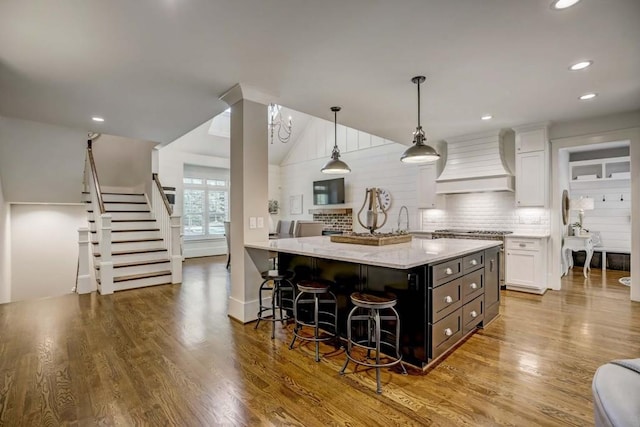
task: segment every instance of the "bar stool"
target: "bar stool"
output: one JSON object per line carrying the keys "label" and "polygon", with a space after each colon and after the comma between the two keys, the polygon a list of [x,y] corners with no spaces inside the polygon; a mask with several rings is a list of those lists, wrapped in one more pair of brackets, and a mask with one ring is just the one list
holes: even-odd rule
{"label": "bar stool", "polygon": [[[325,341],[336,339],[338,333],[337,320],[338,316],[337,307],[337,297],[329,290],[333,282],[317,279],[313,280],[304,280],[297,283],[298,294],[294,301],[293,311],[295,322],[295,327],[293,333],[293,338],[289,347],[292,350],[296,339],[315,342],[315,361],[320,362],[319,351],[319,343]],[[303,327],[309,327],[314,329],[313,336],[301,335],[300,333]],[[311,314],[307,309],[307,316],[302,316],[300,310],[306,305],[313,305],[313,311]],[[320,334],[320,327],[323,327],[323,335]],[[312,314],[312,320],[306,321],[310,316]],[[327,311],[332,308],[334,311]]]}
{"label": "bar stool", "polygon": [[[261,273],[262,278],[264,279],[259,289],[259,310],[257,316],[258,321],[253,329],[257,329],[261,321],[263,320],[272,322],[272,333],[271,338],[275,339],[275,323],[279,321],[284,325],[290,317],[284,315],[283,310],[291,310],[293,306],[295,290],[290,278],[294,275],[290,272],[280,272],[276,270],[269,270]],[[271,305],[263,305],[263,293],[271,293]],[[277,308],[279,311],[279,317],[275,316]],[[265,311],[266,313],[271,315],[265,315]]]}
{"label": "bar stool", "polygon": [[[356,364],[376,368],[377,394],[382,393],[380,378],[380,368],[393,366],[399,363],[404,375],[408,374],[402,362],[402,356],[400,352],[400,319],[395,307],[397,300],[396,296],[388,293],[382,296],[356,292],[351,294],[350,298],[354,306],[347,318],[347,343],[345,364],[339,373],[343,375],[350,360]],[[352,333],[353,322],[362,322],[367,321],[367,338],[353,340]],[[371,352],[375,351],[375,363],[353,358],[352,351],[353,345],[367,350],[367,359],[371,360]],[[380,360],[380,353],[383,346],[394,351],[396,356],[394,360],[383,364]],[[395,332],[382,329],[381,321],[395,321]],[[391,312],[385,315],[379,313],[384,310]],[[394,341],[384,341],[390,337]]]}

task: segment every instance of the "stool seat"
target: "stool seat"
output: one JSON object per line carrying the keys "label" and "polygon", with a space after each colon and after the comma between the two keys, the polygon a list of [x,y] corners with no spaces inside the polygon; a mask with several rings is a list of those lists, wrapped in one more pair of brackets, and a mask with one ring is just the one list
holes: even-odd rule
{"label": "stool seat", "polygon": [[352,302],[355,306],[364,308],[381,309],[394,307],[397,303],[397,299],[395,295],[390,293],[387,293],[383,295],[377,295],[365,293],[356,292],[351,294],[350,298]]}
{"label": "stool seat", "polygon": [[329,291],[332,282],[321,280],[303,280],[297,283],[299,291],[312,294],[319,293],[325,293]]}
{"label": "stool seat", "polygon": [[270,270],[262,272],[261,271],[261,275],[264,280],[280,280],[289,279],[292,275],[292,273],[287,271],[283,272],[279,272],[278,270]]}

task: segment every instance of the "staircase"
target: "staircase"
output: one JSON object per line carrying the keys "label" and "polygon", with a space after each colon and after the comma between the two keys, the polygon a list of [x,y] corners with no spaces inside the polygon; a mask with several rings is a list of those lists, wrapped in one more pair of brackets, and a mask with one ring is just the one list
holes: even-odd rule
{"label": "staircase", "polygon": [[[102,193],[106,213],[111,215],[112,219],[111,243],[112,253],[114,291],[122,290],[155,285],[172,283],[171,261],[159,228],[152,214],[144,194],[128,193]],[[96,279],[100,285],[100,254],[97,230],[89,192],[84,193],[90,228],[92,252],[94,257],[95,275]]]}
{"label": "staircase", "polygon": [[87,153],[85,169],[83,200],[86,204],[89,228],[84,227],[79,229],[79,248],[78,275],[76,289],[77,293],[89,293],[96,290],[103,295],[117,291],[163,284],[181,283],[182,277],[182,258],[180,217],[175,215],[156,173],[152,174],[150,201],[146,194],[126,192],[102,192],[93,156],[92,139],[87,142]]}

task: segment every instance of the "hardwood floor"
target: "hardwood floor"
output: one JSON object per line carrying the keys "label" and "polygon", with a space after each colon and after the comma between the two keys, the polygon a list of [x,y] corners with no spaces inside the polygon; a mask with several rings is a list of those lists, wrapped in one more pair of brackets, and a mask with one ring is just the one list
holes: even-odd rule
{"label": "hardwood floor", "polygon": [[611,359],[639,357],[640,351],[640,303],[628,301],[629,288],[618,284],[617,279],[629,273],[594,270],[586,281],[577,267],[563,282],[563,290],[540,296],[504,291],[500,318],[473,336],[427,375],[412,369],[407,377],[387,370],[383,375],[383,395],[375,395],[375,372],[360,369],[354,374],[352,364],[344,377],[337,375],[345,355],[329,346],[321,349],[331,351],[319,364],[313,361],[313,346],[287,349],[292,331],[278,326],[276,340],[269,339],[270,323],[253,330],[253,324],[243,325],[226,317],[228,278],[224,257],[186,261],[184,269],[184,283],[120,292],[110,296],[76,295],[0,305],[0,425],[182,425],[291,425],[296,426],[373,425],[566,425],[583,426],[593,424],[591,382],[595,368]]}

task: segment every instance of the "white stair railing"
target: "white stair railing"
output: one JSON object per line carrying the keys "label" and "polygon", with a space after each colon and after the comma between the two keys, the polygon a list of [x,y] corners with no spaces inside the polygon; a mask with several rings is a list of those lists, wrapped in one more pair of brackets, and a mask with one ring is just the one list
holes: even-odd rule
{"label": "white stair railing", "polygon": [[[111,239],[111,215],[106,213],[99,183],[98,176],[92,151],[92,141],[89,139],[87,149],[87,163],[86,173],[88,181],[88,190],[91,198],[92,216],[95,223],[95,228],[97,237],[100,256],[100,279],[97,285],[98,291],[104,295],[113,293],[114,289],[113,278],[113,269]],[[92,256],[92,249],[89,250]]]}
{"label": "white stair railing", "polygon": [[154,182],[152,185],[152,195],[151,199],[153,215],[160,229],[163,240],[163,246],[168,252],[169,258],[171,262],[172,283],[181,283],[182,277],[181,229],[180,216],[173,215],[173,210],[164,191],[157,174],[153,172],[152,177]]}

